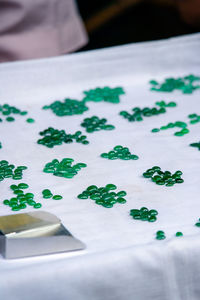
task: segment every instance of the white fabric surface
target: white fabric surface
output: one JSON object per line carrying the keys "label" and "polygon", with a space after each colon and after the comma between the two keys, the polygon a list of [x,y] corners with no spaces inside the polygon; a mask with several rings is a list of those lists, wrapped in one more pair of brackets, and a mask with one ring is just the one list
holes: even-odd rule
{"label": "white fabric surface", "polygon": [[[199,124],[190,126],[190,134],[180,137],[174,137],[174,129],[152,134],[151,129],[179,120],[187,121],[188,113],[200,113],[200,89],[191,95],[182,94],[178,91],[169,94],[150,92],[148,81],[153,78],[161,81],[165,78],[200,73],[200,34],[161,41],[122,46],[113,48],[69,55],[63,57],[25,62],[9,63],[0,65],[1,84],[0,89],[1,103],[10,103],[28,112],[37,121],[33,124],[25,124],[24,117],[20,117],[13,123],[3,122],[0,127],[0,137],[3,147],[0,151],[0,158],[19,165],[23,164],[29,167],[24,173],[23,181],[28,183],[45,210],[56,214],[72,234],[88,245],[85,251],[7,261],[0,257],[0,291],[1,299],[16,300],[39,299],[58,300],[93,300],[99,299],[114,300],[123,299],[194,300],[200,298],[199,274],[200,262],[200,251],[199,228],[193,226],[200,216],[200,176],[199,172],[200,154],[196,148],[189,147],[190,143],[199,141]],[[90,109],[82,115],[59,118],[49,111],[40,110],[42,106],[66,97],[81,99],[83,90],[107,85],[112,87],[123,86],[127,94],[121,96],[121,104],[105,103],[87,103]],[[95,115],[108,118],[108,123],[117,126],[113,131],[103,131],[87,134],[90,145],[67,144],[49,149],[36,143],[39,137],[38,132],[50,126],[72,133],[81,129],[80,124],[83,118]],[[108,183],[115,183],[119,190],[127,190],[127,203],[116,205],[110,209],[98,206],[91,200],[79,200],[75,197],[91,184],[102,186]],[[118,115],[119,111],[125,109],[129,110],[134,107],[154,106],[155,101],[163,100],[176,101],[179,107],[169,108],[166,114],[146,119],[142,122],[130,123]],[[88,168],[83,169],[71,180],[60,178],[42,172],[44,164],[55,158],[59,158],[72,157],[77,162],[84,162],[88,164]],[[154,165],[160,165],[162,169],[171,171],[182,170],[184,183],[170,188],[156,185],[149,180],[142,177],[142,173]],[[132,152],[140,157],[138,161],[110,161],[99,157],[100,153],[108,151],[117,144],[129,147]],[[158,209],[159,214],[157,222],[151,223],[133,220],[129,215],[129,209],[143,207]],[[41,198],[41,191],[45,188],[49,188],[54,192],[64,196],[63,200],[55,201]],[[8,186],[14,181],[6,179],[0,183],[1,193],[1,201],[12,196]],[[164,230],[167,237],[163,242],[155,240],[156,230]],[[1,205],[0,215],[10,214],[9,208]],[[175,239],[174,234],[178,231],[183,231],[184,237]]]}

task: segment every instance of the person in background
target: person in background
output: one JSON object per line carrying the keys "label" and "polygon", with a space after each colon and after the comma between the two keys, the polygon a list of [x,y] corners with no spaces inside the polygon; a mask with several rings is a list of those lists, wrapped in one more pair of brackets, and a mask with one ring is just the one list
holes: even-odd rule
{"label": "person in background", "polygon": [[183,20],[188,24],[196,27],[200,27],[200,0],[176,0],[180,14]]}
{"label": "person in background", "polygon": [[84,46],[87,42],[87,35],[85,30],[74,0],[0,0],[0,62],[23,60],[37,58],[48,57],[65,54],[76,50]]}

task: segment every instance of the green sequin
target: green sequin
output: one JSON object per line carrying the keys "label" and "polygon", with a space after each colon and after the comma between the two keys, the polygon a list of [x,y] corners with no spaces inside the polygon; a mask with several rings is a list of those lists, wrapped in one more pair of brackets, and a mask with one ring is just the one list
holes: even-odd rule
{"label": "green sequin", "polygon": [[191,143],[190,145],[191,147],[195,147],[196,148],[200,151],[200,142],[195,142],[197,143]]}
{"label": "green sequin", "polygon": [[36,121],[32,118],[29,118],[25,121],[28,123],[34,123]]}
{"label": "green sequin", "polygon": [[7,116],[6,121],[11,122],[15,121],[15,118],[13,117],[8,117]]}
{"label": "green sequin", "polygon": [[178,237],[183,236],[183,233],[181,232],[176,232],[175,236]]}
{"label": "green sequin", "polygon": [[30,186],[28,184],[24,183],[20,183],[18,186],[19,189],[26,189]]}
{"label": "green sequin", "polygon": [[60,195],[54,195],[52,199],[55,200],[61,200],[63,197]]}

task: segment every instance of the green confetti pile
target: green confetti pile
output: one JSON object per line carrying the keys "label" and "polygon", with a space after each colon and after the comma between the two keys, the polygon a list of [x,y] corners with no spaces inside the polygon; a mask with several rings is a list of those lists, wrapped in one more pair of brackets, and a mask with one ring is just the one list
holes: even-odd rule
{"label": "green confetti pile", "polygon": [[65,134],[67,133],[63,130],[60,130],[49,127],[50,128],[38,133],[42,136],[44,136],[43,138],[38,140],[37,143],[45,146],[49,148],[52,148],[57,145],[62,145],[62,143],[71,143],[75,140],[77,143],[81,143],[85,145],[90,143],[87,140],[87,136],[83,135],[80,135],[83,133],[80,131],[75,132],[75,134]]}
{"label": "green confetti pile", "polygon": [[165,92],[171,92],[175,90],[179,90],[183,92],[182,93],[186,94],[190,94],[194,92],[193,91],[200,88],[200,85],[196,84],[197,81],[200,81],[200,77],[193,75],[188,75],[188,76],[176,78],[166,78],[164,82],[163,83],[159,83],[155,80],[151,80],[149,83],[153,86],[150,88],[152,91]]}
{"label": "green confetti pile", "polygon": [[130,153],[129,148],[121,146],[122,145],[118,145],[114,147],[113,150],[112,150],[107,153],[102,153],[101,156],[102,158],[106,158],[112,160],[118,159],[127,160],[136,160],[140,158],[136,155]]}
{"label": "green confetti pile", "polygon": [[51,109],[53,113],[60,117],[63,116],[67,116],[72,115],[83,114],[86,110],[87,112],[88,108],[83,101],[80,101],[72,99],[66,98],[63,102],[59,101],[56,101],[51,104],[48,107],[47,105],[42,108],[45,109]]}
{"label": "green confetti pile", "polygon": [[131,209],[130,211],[130,215],[131,215],[133,219],[145,221],[151,222],[155,222],[157,219],[157,217],[156,217],[158,214],[157,210],[153,209],[149,210],[148,208],[144,207],[140,208],[142,209]]}
{"label": "green confetti pile", "polygon": [[184,181],[181,177],[182,173],[183,175],[182,171],[179,170],[177,171],[173,174],[169,171],[165,171],[163,172],[160,167],[156,166],[155,166],[143,173],[143,175],[145,178],[149,178],[158,185],[163,185],[168,186],[166,187],[172,186],[177,183],[183,183]]}
{"label": "green confetti pile", "polygon": [[96,89],[92,89],[88,91],[84,91],[85,97],[83,100],[84,102],[91,101],[97,102],[104,101],[114,103],[119,103],[120,101],[119,96],[125,93],[122,87],[118,87],[114,88],[106,87],[102,88],[98,87]]}
{"label": "green confetti pile", "polygon": [[105,118],[100,119],[99,117],[95,116],[94,116],[90,118],[85,118],[81,124],[81,126],[85,128],[86,130],[86,132],[91,133],[95,131],[104,130],[111,130],[115,129],[115,126],[113,125],[109,125],[105,123],[107,123],[107,119]]}
{"label": "green confetti pile", "polygon": [[3,202],[3,204],[10,207],[12,211],[19,211],[19,210],[27,208],[27,205],[31,206],[36,209],[41,208],[42,206],[42,204],[38,202],[34,201],[34,194],[29,192],[30,193],[24,193],[23,189],[27,189],[29,187],[28,184],[24,183],[20,183],[19,185],[11,185],[10,188],[15,196],[9,199],[10,200],[6,199]]}
{"label": "green confetti pile", "polygon": [[123,204],[127,202],[126,201],[123,197],[126,196],[126,192],[124,191],[114,192],[111,190],[116,190],[117,188],[117,186],[113,184],[108,184],[104,187],[99,187],[99,189],[96,185],[92,185],[90,186],[80,194],[77,197],[80,199],[85,199],[83,200],[90,198],[90,199],[95,201],[95,203],[104,207],[108,208],[112,208],[114,204],[119,203]]}
{"label": "green confetti pile", "polygon": [[45,165],[43,172],[47,173],[51,173],[56,176],[67,178],[73,178],[78,172],[78,171],[87,166],[85,163],[79,163],[75,164],[72,166],[73,161],[74,163],[74,159],[70,158],[65,158],[60,161],[60,163],[58,159],[55,159]]}
{"label": "green confetti pile", "polygon": [[21,166],[15,167],[15,165],[11,164],[9,164],[9,162],[5,160],[1,160],[0,163],[0,182],[4,180],[6,178],[11,178],[15,180],[21,180],[23,176],[23,170],[27,169],[27,167],[25,166]]}

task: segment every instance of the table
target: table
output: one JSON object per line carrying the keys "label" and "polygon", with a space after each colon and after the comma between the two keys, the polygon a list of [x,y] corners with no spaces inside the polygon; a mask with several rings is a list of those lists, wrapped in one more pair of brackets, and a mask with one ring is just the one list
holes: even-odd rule
{"label": "table", "polygon": [[[53,58],[12,63],[0,64],[1,83],[0,88],[1,103],[8,103],[29,111],[28,116],[34,118],[36,122],[32,124],[25,123],[25,117],[19,117],[14,123],[2,122],[0,128],[0,139],[3,147],[0,151],[1,158],[17,165],[28,165],[28,170],[24,172],[23,182],[27,182],[46,211],[56,214],[71,233],[87,245],[84,251],[51,255],[15,260],[5,260],[0,257],[0,293],[2,299],[14,300],[41,299],[85,300],[166,299],[172,300],[199,299],[200,291],[199,285],[200,249],[199,228],[194,226],[200,215],[200,176],[199,171],[200,155],[198,150],[189,146],[190,143],[199,141],[199,124],[190,126],[190,133],[182,137],[175,137],[172,130],[152,134],[151,129],[179,120],[187,121],[188,113],[199,113],[200,90],[196,91],[192,95],[183,94],[178,91],[171,93],[158,93],[150,91],[148,81],[153,78],[161,81],[167,77],[185,76],[191,73],[198,75],[200,68],[200,33],[156,42],[134,44]],[[89,110],[82,115],[59,118],[49,111],[41,110],[42,106],[67,97],[81,100],[84,91],[98,86],[122,86],[127,94],[120,96],[120,104],[88,102]],[[80,124],[83,119],[93,115],[107,118],[110,124],[116,125],[116,129],[112,131],[103,131],[87,134],[90,145],[67,144],[49,149],[37,143],[39,132],[51,126],[72,133],[81,129]],[[120,190],[127,191],[127,204],[116,204],[113,208],[109,209],[96,205],[92,200],[78,200],[76,196],[91,184],[102,186],[108,183],[115,183]],[[177,101],[178,107],[169,109],[166,114],[146,119],[142,122],[130,123],[119,116],[119,111],[137,106],[153,106],[155,102],[163,99],[167,101]],[[86,162],[88,166],[72,179],[59,178],[42,172],[44,164],[55,158],[59,158],[72,157],[77,162]],[[156,185],[142,176],[142,172],[154,165],[159,165],[165,170],[183,170],[184,183],[170,188]],[[133,153],[139,156],[138,161],[110,161],[100,157],[101,152],[107,152],[117,144],[129,147]],[[129,215],[130,209],[143,207],[156,208],[159,213],[157,222],[151,223],[133,220]],[[45,188],[50,188],[54,192],[64,196],[63,200],[55,201],[41,198],[41,191]],[[5,179],[1,184],[1,201],[12,196],[9,187],[13,180]],[[166,239],[162,241],[155,240],[155,232],[160,229],[165,231]],[[9,208],[1,204],[0,215],[10,214]],[[185,236],[178,238],[174,236],[177,231],[182,231]],[[32,210],[28,208],[23,212]]]}

